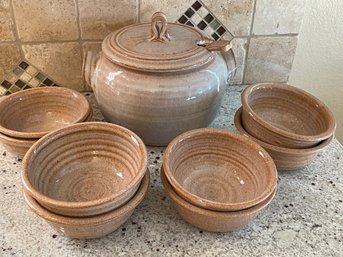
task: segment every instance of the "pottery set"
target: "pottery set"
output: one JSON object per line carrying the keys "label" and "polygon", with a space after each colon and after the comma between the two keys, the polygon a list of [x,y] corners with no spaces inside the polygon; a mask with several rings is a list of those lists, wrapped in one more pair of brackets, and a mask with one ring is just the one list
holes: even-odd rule
{"label": "pottery set", "polygon": [[239,132],[253,140],[263,147],[272,157],[277,167],[282,170],[288,170],[299,169],[309,164],[316,156],[321,151],[330,144],[334,136],[336,125],[335,119],[328,107],[319,100],[310,94],[300,89],[285,84],[277,83],[262,83],[254,85],[248,86],[241,95],[242,107],[236,112],[234,121],[236,127]]}
{"label": "pottery set", "polygon": [[215,41],[208,39],[199,31],[192,27],[180,24],[168,23],[165,14],[158,12],[152,16],[151,23],[136,24],[122,28],[110,34],[103,40],[101,53],[86,52],[83,68],[85,79],[92,88],[102,113],[106,120],[123,126],[135,132],[147,145],[166,146],[175,136],[192,129],[206,127],[212,122],[220,106],[222,97],[227,84],[232,81],[236,70],[236,62],[230,41],[223,40]]}
{"label": "pottery set", "polygon": [[41,87],[17,92],[5,97],[2,97],[0,101],[0,142],[4,145],[7,150],[20,158],[22,158],[30,147],[40,138],[50,132],[68,125],[90,120],[92,116],[92,109],[86,98],[80,93],[71,89],[56,87]]}
{"label": "pottery set", "polygon": [[53,132],[42,138],[30,148],[24,158],[22,166],[22,175],[23,191],[26,201],[33,211],[46,220],[63,235],[76,238],[92,238],[102,236],[115,230],[129,218],[137,205],[141,202],[147,192],[149,181],[149,172],[147,172],[147,153],[145,145],[139,137],[129,130],[117,125],[99,122],[90,122],[72,125]]}
{"label": "pottery set", "polygon": [[267,152],[259,145],[246,137],[220,129],[203,128],[186,132],[177,137],[168,145],[163,158],[163,167],[161,171],[161,179],[165,190],[171,199],[176,209],[185,220],[191,224],[204,230],[216,232],[223,232],[238,229],[245,225],[264,208],[270,203],[276,193],[277,181],[277,172],[273,161]]}
{"label": "pottery set", "polygon": [[213,120],[219,108],[226,85],[233,80],[236,69],[236,62],[230,41],[224,40],[212,41],[194,28],[189,26],[167,22],[166,15],[157,11],[150,22],[127,26],[110,34],[103,40],[101,53],[87,51],[84,55],[83,73],[86,81],[92,88],[103,116],[111,123],[97,122],[88,122],[92,114],[89,103],[83,95],[72,90],[63,88],[42,88],[20,91],[0,100],[0,141],[10,151],[20,157],[25,154],[22,165],[22,177],[24,199],[33,212],[46,221],[61,234],[74,238],[96,238],[113,232],[128,219],[146,195],[149,185],[146,145],[168,146],[165,151],[161,173],[161,181],[175,208],[186,222],[204,230],[216,232],[230,231],[241,228],[269,205],[277,191],[277,168],[284,169],[300,168],[307,164],[325,147],[332,141],[336,124],[332,114],[325,105],[307,93],[291,86],[266,83],[250,86],[242,94],[242,108],[235,114],[235,125],[242,135],[219,129],[206,128]]}

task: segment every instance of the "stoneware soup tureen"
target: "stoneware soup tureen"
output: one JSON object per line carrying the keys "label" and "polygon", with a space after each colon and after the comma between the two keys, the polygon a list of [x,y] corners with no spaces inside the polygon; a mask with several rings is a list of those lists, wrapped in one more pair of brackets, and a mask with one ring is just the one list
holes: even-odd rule
{"label": "stoneware soup tureen", "polygon": [[92,88],[101,110],[106,120],[126,127],[138,134],[147,145],[165,146],[176,136],[191,129],[205,127],[210,124],[219,108],[226,85],[231,82],[235,74],[236,64],[230,41],[224,40],[214,41],[206,37],[198,30],[189,26],[167,22],[166,16],[160,12],[156,12],[152,17],[151,23],[136,24],[122,28],[108,35],[102,43],[102,50],[99,54],[88,50],[85,55],[83,70],[86,81]]}

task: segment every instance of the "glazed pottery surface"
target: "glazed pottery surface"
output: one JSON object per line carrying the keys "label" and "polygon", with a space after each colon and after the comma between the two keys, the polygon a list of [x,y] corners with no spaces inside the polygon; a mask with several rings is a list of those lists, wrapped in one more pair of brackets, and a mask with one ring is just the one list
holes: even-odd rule
{"label": "glazed pottery surface", "polygon": [[23,193],[25,201],[33,212],[45,220],[59,233],[65,236],[72,238],[85,239],[102,237],[114,231],[127,221],[134,211],[144,198],[148,190],[149,182],[149,172],[147,172],[143,179],[139,188],[135,195],[124,205],[116,209],[106,213],[95,216],[82,218],[62,216],[51,212],[43,207],[24,189]]}
{"label": "glazed pottery surface", "polygon": [[276,187],[270,196],[262,202],[250,208],[238,211],[228,211],[226,212],[209,210],[202,208],[196,206],[186,201],[177,194],[172,187],[166,178],[164,174],[163,170],[161,170],[161,180],[165,190],[170,198],[174,206],[183,219],[192,225],[201,229],[212,232],[224,232],[236,230],[241,228],[246,225],[260,212],[272,201],[276,193]]}
{"label": "glazed pottery surface", "polygon": [[101,110],[107,121],[119,124],[130,129],[139,135],[146,144],[163,146],[167,144],[176,136],[191,129],[208,126],[214,118],[219,107],[227,83],[231,81],[235,75],[236,61],[229,41],[212,41],[201,34],[201,32],[189,26],[167,22],[164,14],[158,13],[152,17],[152,23],[137,24],[125,27],[114,32],[107,36],[102,44],[102,52],[98,54],[91,52],[86,52],[83,68],[85,79],[92,87]]}
{"label": "glazed pottery surface", "polygon": [[241,118],[242,112],[242,108],[243,107],[239,108],[235,114],[234,122],[235,126],[240,133],[244,135],[253,140],[265,149],[270,155],[273,159],[277,168],[281,170],[291,170],[300,169],[311,163],[316,156],[332,142],[334,136],[324,140],[315,146],[309,148],[301,149],[295,149],[276,146],[266,143],[254,137],[247,132],[243,126]]}
{"label": "glazed pottery surface", "polygon": [[276,187],[277,177],[276,168],[271,158],[265,150],[253,141],[245,137],[225,130],[219,129],[205,128],[207,129],[198,129],[184,133],[176,138],[168,145],[163,158],[163,167],[167,178],[177,193],[186,200],[193,204],[203,208],[220,211],[230,211],[239,210],[251,207],[262,202],[270,196]]}
{"label": "glazed pottery surface", "polygon": [[33,139],[29,139],[13,138],[0,133],[0,142],[6,149],[8,151],[14,155],[20,158],[23,158],[26,153],[29,149],[37,140]]}
{"label": "glazed pottery surface", "polygon": [[300,89],[285,84],[275,83],[262,83],[249,86],[242,93],[241,98],[243,107],[242,118],[242,122],[248,133],[262,141],[273,145],[290,148],[306,148],[314,146],[320,142],[332,136],[336,127],[335,119],[332,113],[325,104],[310,94]]}
{"label": "glazed pottery surface", "polygon": [[35,88],[17,92],[5,97],[0,100],[0,132],[6,135],[19,138],[33,138],[37,139],[50,132],[68,125],[83,121],[88,117],[91,108],[86,98],[82,94],[71,89],[59,87],[45,87],[43,88]]}
{"label": "glazed pottery surface", "polygon": [[30,149],[25,156],[22,165],[22,182],[29,195],[34,198],[44,207],[57,214],[72,216],[89,216],[107,212],[121,206],[133,196],[139,187],[140,182],[147,170],[147,154],[145,145],[139,137],[127,129],[113,124],[98,122],[87,122],[69,126],[53,132],[42,138],[34,145]]}

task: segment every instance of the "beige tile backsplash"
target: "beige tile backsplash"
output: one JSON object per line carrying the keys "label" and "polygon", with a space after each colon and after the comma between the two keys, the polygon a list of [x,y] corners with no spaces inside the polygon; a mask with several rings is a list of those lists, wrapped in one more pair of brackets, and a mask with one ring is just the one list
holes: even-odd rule
{"label": "beige tile backsplash", "polygon": [[[58,84],[79,90],[90,90],[84,84],[81,71],[83,48],[99,49],[101,41],[108,33],[123,26],[139,22],[148,22],[155,11],[162,11],[166,13],[169,20],[175,22],[196,0],[115,0],[56,0],[52,1],[40,0],[0,0],[0,81],[23,57],[55,80]],[[234,83],[239,84],[266,81],[287,81],[292,64],[297,42],[297,36],[302,20],[305,1],[291,0],[274,1],[270,0],[204,0],[202,1],[234,36],[233,44],[238,66],[237,73]]]}

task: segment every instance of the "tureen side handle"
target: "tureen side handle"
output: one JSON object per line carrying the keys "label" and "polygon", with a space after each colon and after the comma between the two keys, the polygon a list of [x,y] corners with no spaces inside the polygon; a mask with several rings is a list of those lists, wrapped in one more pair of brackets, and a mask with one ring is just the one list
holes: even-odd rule
{"label": "tureen side handle", "polygon": [[227,83],[230,84],[233,80],[235,76],[237,68],[237,64],[235,56],[232,49],[232,45],[231,41],[227,40],[217,40],[217,41],[207,38],[204,39],[197,42],[199,46],[203,46],[209,51],[219,51],[222,55],[226,63],[228,72]]}
{"label": "tureen side handle", "polygon": [[100,57],[101,52],[100,52],[85,50],[84,53],[84,55],[82,67],[82,72],[83,78],[84,78],[86,83],[95,91],[95,84],[93,80],[93,74],[94,74],[97,63]]}

